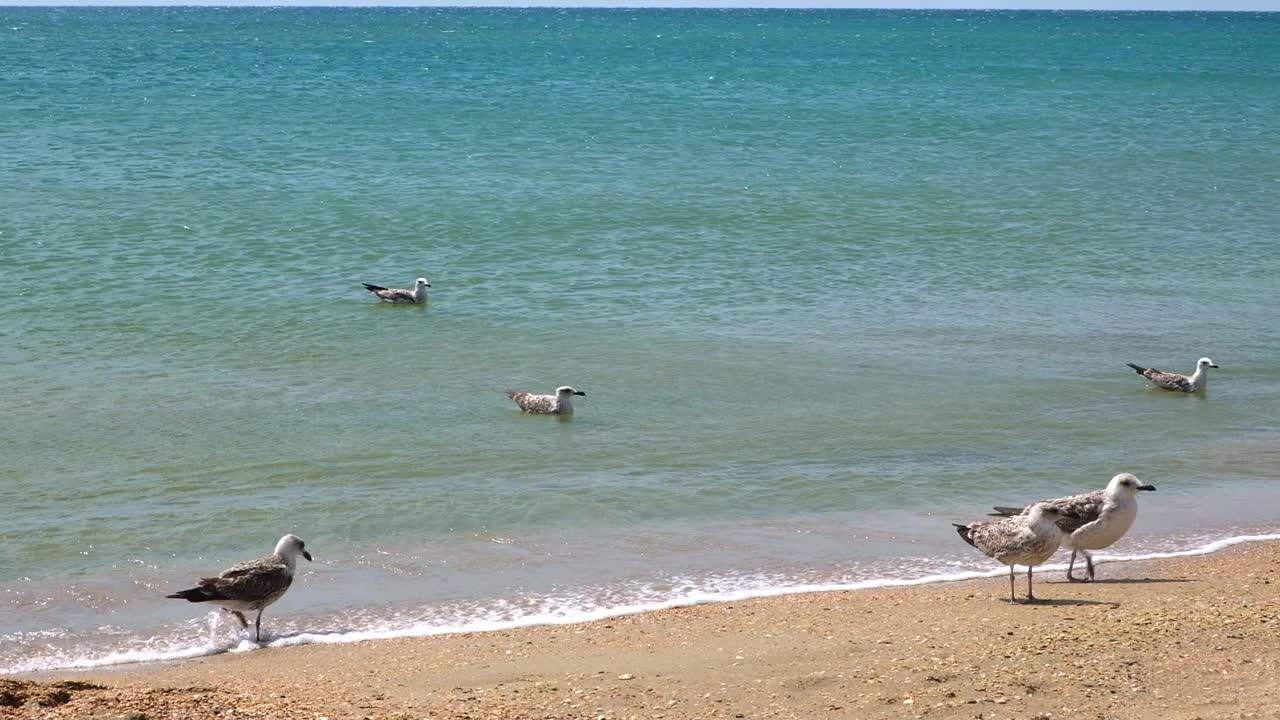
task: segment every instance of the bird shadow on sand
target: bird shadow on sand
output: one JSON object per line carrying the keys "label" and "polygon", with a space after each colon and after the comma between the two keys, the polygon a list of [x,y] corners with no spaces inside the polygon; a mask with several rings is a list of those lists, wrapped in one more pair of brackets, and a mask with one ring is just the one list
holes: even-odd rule
{"label": "bird shadow on sand", "polygon": [[1065,580],[1047,580],[1041,581],[1047,584],[1060,585],[1077,585],[1081,586],[1111,584],[1148,584],[1171,583],[1182,583],[1193,582],[1193,580],[1182,578],[1110,578],[1106,579],[1096,580],[1085,582],[1072,582]]}
{"label": "bird shadow on sand", "polygon": [[1195,582],[1193,580],[1185,578],[1107,578],[1109,579],[1095,580],[1085,584],[1148,584],[1171,583],[1180,583]]}
{"label": "bird shadow on sand", "polygon": [[[1113,602],[1068,598],[1054,598],[1050,599],[1038,599],[1029,603],[1024,600],[1019,600],[1011,604],[1022,606],[1039,607],[1095,606],[1108,606],[1114,608],[1118,608],[1122,605],[1117,602]],[[1011,603],[1007,599],[1005,603]]]}

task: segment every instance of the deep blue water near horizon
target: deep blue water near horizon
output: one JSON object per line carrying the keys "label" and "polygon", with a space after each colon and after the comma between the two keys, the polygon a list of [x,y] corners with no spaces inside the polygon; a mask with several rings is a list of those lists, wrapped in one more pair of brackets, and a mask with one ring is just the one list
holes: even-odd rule
{"label": "deep blue water near horizon", "polygon": [[[1182,550],[1236,535],[1275,532],[1280,473],[1280,341],[1276,336],[1280,169],[1280,18],[1277,14],[739,10],[0,8],[0,271],[0,366],[6,388],[0,462],[0,672],[246,649],[223,621],[162,595],[298,532],[318,558],[263,621],[278,644],[490,627],[798,587],[950,576],[992,568],[949,528],[1000,505],[1091,489],[1126,469],[1159,486],[1117,555]],[[1203,354],[1221,364],[1202,398],[1151,392],[1125,361],[1188,372]],[[520,416],[502,394],[506,387],[548,391],[565,382],[588,392],[571,421]],[[359,284],[408,285],[421,274],[433,281],[429,308],[380,307]]]}

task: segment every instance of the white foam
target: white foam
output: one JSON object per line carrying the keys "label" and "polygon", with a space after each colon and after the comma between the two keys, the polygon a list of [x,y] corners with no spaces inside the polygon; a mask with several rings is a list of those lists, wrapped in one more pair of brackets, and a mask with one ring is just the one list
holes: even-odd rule
{"label": "white foam", "polygon": [[[61,654],[30,659],[0,670],[0,674],[92,668],[123,664],[180,660],[229,652],[247,652],[265,647],[277,648],[313,644],[337,644],[389,639],[500,631],[533,626],[577,624],[668,609],[789,595],[915,586],[1000,576],[1009,572],[1004,568],[990,570],[932,574],[916,578],[877,578],[850,582],[742,585],[742,577],[735,580],[740,586],[721,589],[692,589],[664,599],[606,606],[585,603],[577,599],[562,597],[544,597],[534,611],[521,611],[506,603],[500,603],[483,617],[460,618],[453,622],[419,621],[402,626],[331,632],[306,632],[282,636],[262,644],[255,643],[238,634],[230,643],[216,643],[217,619],[210,620],[209,640],[201,645],[180,647],[152,647],[120,651],[93,657],[66,657]],[[1192,549],[1125,556],[1094,556],[1095,563],[1130,562],[1207,555],[1235,545],[1280,540],[1278,533],[1225,538]],[[1040,566],[1041,571],[1063,571],[1068,567],[1065,563]]]}

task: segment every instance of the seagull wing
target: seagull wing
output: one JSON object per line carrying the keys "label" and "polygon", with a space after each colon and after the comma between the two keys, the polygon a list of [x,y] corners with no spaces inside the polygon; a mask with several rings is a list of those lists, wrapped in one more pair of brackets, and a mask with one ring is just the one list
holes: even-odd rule
{"label": "seagull wing", "polygon": [[526,392],[512,391],[507,391],[507,395],[525,412],[532,413],[552,413],[555,409],[555,397],[548,395],[537,395]]}
{"label": "seagull wing", "polygon": [[998,559],[1009,553],[1018,553],[1021,546],[1034,539],[1034,535],[1026,530],[1025,520],[1020,517],[1011,517],[992,521],[972,523],[968,527],[968,538],[975,547],[990,557]]}
{"label": "seagull wing", "polygon": [[402,289],[385,289],[374,293],[383,300],[395,303],[416,303],[417,299],[414,291]]}
{"label": "seagull wing", "polygon": [[[1065,533],[1070,534],[1080,527],[1094,521],[1100,516],[1104,498],[1104,490],[1096,490],[1090,492],[1061,498],[1038,501],[1053,505],[1077,517],[1065,517],[1058,520],[1056,524]],[[1027,514],[1036,503],[1023,507],[995,506],[991,515],[1002,517],[1013,517]]]}
{"label": "seagull wing", "polygon": [[555,397],[546,395],[535,395],[526,398],[526,401],[522,404],[522,408],[527,412],[542,413],[550,413],[556,411]]}
{"label": "seagull wing", "polygon": [[1142,374],[1158,386],[1164,389],[1189,392],[1193,389],[1189,378],[1183,375],[1153,369],[1149,369]]}
{"label": "seagull wing", "polygon": [[1129,367],[1133,368],[1135,372],[1147,378],[1159,387],[1168,390],[1191,392],[1193,388],[1190,379],[1183,375],[1164,371],[1153,368],[1148,368],[1129,363]]}
{"label": "seagull wing", "polygon": [[1105,490],[1096,490],[1089,492],[1058,499],[1049,502],[1072,516],[1057,519],[1056,525],[1066,534],[1071,534],[1083,526],[1095,521],[1100,517],[1105,499]]}
{"label": "seagull wing", "polygon": [[262,567],[276,565],[284,565],[281,561],[273,555],[269,555],[264,557],[237,563],[226,569],[219,574],[218,578],[231,578],[255,571]]}
{"label": "seagull wing", "polygon": [[976,547],[988,556],[1004,564],[1039,565],[1055,552],[1061,543],[1062,535],[1058,532],[1042,533],[1029,524],[1027,516],[1016,516],[978,524],[970,533]]}
{"label": "seagull wing", "polygon": [[273,559],[269,562],[258,562],[242,563],[229,569],[216,578],[205,578],[200,581],[199,586],[210,599],[253,603],[275,598],[284,593],[292,583],[293,575],[288,566]]}

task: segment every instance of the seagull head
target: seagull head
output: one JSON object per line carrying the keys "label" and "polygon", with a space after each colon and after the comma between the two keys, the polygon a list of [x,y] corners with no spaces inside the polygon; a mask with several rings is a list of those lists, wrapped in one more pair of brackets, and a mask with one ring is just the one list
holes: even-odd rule
{"label": "seagull head", "polygon": [[424,287],[432,287],[427,279],[423,277],[416,278],[416,288],[420,289]]}
{"label": "seagull head", "polygon": [[1069,512],[1055,505],[1045,502],[1035,503],[1029,514],[1029,520],[1033,525],[1045,522],[1056,527],[1056,522],[1061,519],[1066,518],[1079,518],[1077,514]]}
{"label": "seagull head", "polygon": [[574,395],[581,396],[586,396],[585,392],[575,390],[572,386],[559,386],[556,391],[557,396],[562,398]]}
{"label": "seagull head", "polygon": [[1121,492],[1133,495],[1140,491],[1156,491],[1155,486],[1148,484],[1144,484],[1134,475],[1130,473],[1122,473],[1114,476],[1109,483],[1107,488],[1108,492],[1113,493]]}
{"label": "seagull head", "polygon": [[1209,357],[1203,357],[1199,359],[1197,365],[1198,369],[1202,370],[1206,368],[1218,368],[1219,366],[1214,363]]}
{"label": "seagull head", "polygon": [[312,556],[305,548],[305,544],[303,540],[294,534],[289,534],[282,537],[278,542],[275,548],[274,554],[283,558],[292,566],[299,554],[308,561],[312,561]]}

